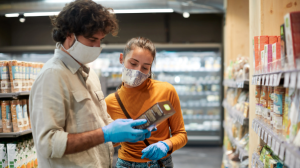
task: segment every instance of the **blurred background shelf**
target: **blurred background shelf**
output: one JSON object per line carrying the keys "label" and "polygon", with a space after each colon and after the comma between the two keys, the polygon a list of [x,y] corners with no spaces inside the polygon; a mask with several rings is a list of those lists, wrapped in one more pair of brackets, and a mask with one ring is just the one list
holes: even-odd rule
{"label": "blurred background shelf", "polygon": [[0,138],[14,138],[29,134],[33,133],[32,132],[32,130],[25,130],[25,131],[14,133],[16,132],[8,133],[0,133]]}

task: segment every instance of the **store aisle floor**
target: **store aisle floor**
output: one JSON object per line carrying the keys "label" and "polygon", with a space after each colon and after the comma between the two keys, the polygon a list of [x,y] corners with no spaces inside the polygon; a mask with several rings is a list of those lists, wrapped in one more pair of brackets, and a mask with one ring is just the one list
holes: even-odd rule
{"label": "store aisle floor", "polygon": [[[222,148],[220,147],[185,147],[181,149],[176,151],[172,154],[174,164],[174,168],[219,168],[221,167],[222,159]],[[115,165],[117,157],[117,153],[115,153],[114,160],[114,165]]]}

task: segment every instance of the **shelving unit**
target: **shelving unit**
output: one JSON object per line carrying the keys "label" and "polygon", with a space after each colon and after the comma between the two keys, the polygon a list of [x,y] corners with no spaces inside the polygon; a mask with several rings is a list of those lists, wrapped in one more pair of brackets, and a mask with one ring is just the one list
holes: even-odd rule
{"label": "shelving unit", "polygon": [[253,153],[252,155],[252,159],[251,162],[252,168],[257,168],[255,167],[260,168],[264,168],[264,166],[263,162],[259,160],[259,157],[257,153]]}
{"label": "shelving unit", "polygon": [[[257,122],[255,114],[255,89],[256,85],[279,86],[277,85],[282,84],[282,78],[285,78],[285,74],[291,73],[289,72],[279,72],[259,74],[255,73],[253,65],[254,65],[253,58],[254,54],[253,47],[253,41],[254,36],[260,36],[267,35],[271,36],[280,35],[280,26],[284,21],[284,15],[287,13],[300,10],[300,0],[293,0],[295,1],[287,0],[276,1],[258,0],[249,0],[249,31],[250,33],[249,38],[249,42],[250,67],[250,84],[250,105],[249,103],[250,111],[250,119],[249,123],[251,128],[256,128],[257,125],[259,129],[260,128],[268,128],[260,122]],[[257,160],[259,161],[258,156],[256,153],[257,146],[261,143],[260,133],[259,136],[254,129],[250,129],[250,140],[249,153],[252,153],[254,155],[250,155],[250,160],[252,161],[250,167],[255,167],[254,161]],[[272,134],[271,129],[267,129],[268,138],[270,134],[272,139],[271,144],[273,140],[272,136],[277,134]],[[259,166],[257,167],[263,167],[263,163],[257,162]],[[260,80],[264,78],[264,84]],[[267,82],[266,78],[270,78]],[[277,142],[280,142],[279,138]],[[271,77],[271,82],[269,81]]]}
{"label": "shelving unit", "polygon": [[249,85],[249,80],[230,80],[226,79],[228,80],[225,79],[223,82],[223,85],[228,87],[237,88],[241,88],[248,87]]}
{"label": "shelving unit", "polygon": [[240,123],[242,125],[248,125],[249,119],[250,118],[246,118],[243,114],[244,113],[237,110],[230,106],[226,100],[225,98],[223,101],[223,106],[226,110],[226,112],[228,112],[231,117],[232,118],[236,121]]}
{"label": "shelving unit", "polygon": [[236,151],[239,155],[239,158],[242,162],[243,158],[250,156],[248,154],[248,151],[240,144],[238,140],[237,140],[233,137],[231,129],[228,127],[226,123],[223,124],[223,125],[227,135],[228,135],[230,141],[234,146],[235,148],[236,146]]}
{"label": "shelving unit", "polygon": [[15,138],[25,135],[33,133],[32,132],[31,128],[30,130],[26,130],[21,132],[18,132],[14,133],[16,132],[8,133],[0,133],[0,138]]}
{"label": "shelving unit", "polygon": [[[27,98],[30,94],[29,90],[24,92],[8,93],[0,93],[0,99],[18,99],[18,98],[26,96]],[[17,138],[24,135],[31,134],[32,132],[32,130],[30,129],[28,130],[27,130],[20,132],[3,133],[0,133],[0,138]]]}
{"label": "shelving unit", "polygon": [[279,156],[279,157],[286,165],[291,167],[292,168],[296,165],[300,165],[300,149],[292,144],[286,142],[282,135],[276,133],[271,127],[267,125],[263,122],[255,118],[252,122],[252,128],[259,137],[272,149],[275,154]]}

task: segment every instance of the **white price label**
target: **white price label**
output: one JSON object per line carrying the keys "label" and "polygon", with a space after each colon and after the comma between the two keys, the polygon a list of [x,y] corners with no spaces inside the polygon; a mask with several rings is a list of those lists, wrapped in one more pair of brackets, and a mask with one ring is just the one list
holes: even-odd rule
{"label": "white price label", "polygon": [[265,85],[265,77],[267,76],[263,75],[262,78],[262,82],[261,80],[262,85]]}
{"label": "white price label", "polygon": [[273,86],[273,75],[274,74],[270,75],[269,86]]}
{"label": "white price label", "polygon": [[289,85],[289,79],[290,81],[289,77],[290,79],[290,73],[286,72],[284,75],[284,87],[286,87],[286,89]]}
{"label": "white price label", "polygon": [[[297,82],[297,88],[300,89],[300,81]],[[298,81],[300,79],[300,71],[298,74]]]}
{"label": "white price label", "polygon": [[258,127],[258,134],[259,138],[261,135],[261,131],[262,131],[261,127]]}
{"label": "white price label", "polygon": [[258,85],[261,85],[261,76],[259,76],[258,79]]}
{"label": "white price label", "polygon": [[264,142],[267,143],[268,141],[267,142],[268,135],[267,131],[265,131],[264,138]]}
{"label": "white price label", "polygon": [[272,147],[272,138],[270,134],[268,136],[268,145],[271,149]]}
{"label": "white price label", "polygon": [[269,75],[266,75],[266,81],[265,85],[268,86],[269,86]]}
{"label": "white price label", "polygon": [[280,141],[276,139],[275,142],[275,148],[274,153],[277,155],[279,155],[280,143]]}
{"label": "white price label", "polygon": [[[291,167],[291,161],[290,163],[291,157],[290,152],[287,150],[286,149],[285,156],[286,156],[284,162],[287,166]],[[282,144],[282,146],[283,146],[283,145]],[[281,155],[281,152],[280,153]],[[283,159],[282,158],[282,160],[283,160]]]}
{"label": "white price label", "polygon": [[277,80],[278,74],[274,74],[273,79],[274,77],[273,82],[273,86],[279,86],[277,84]]}
{"label": "white price label", "polygon": [[275,138],[272,138],[272,146],[271,148],[274,152],[276,147],[276,142]]}
{"label": "white price label", "polygon": [[297,76],[297,73],[296,72],[292,72],[290,78],[290,87],[292,88],[296,88],[296,82],[297,78],[296,80]]}
{"label": "white price label", "polygon": [[283,144],[281,144],[280,149],[279,158],[283,160],[284,160],[285,152],[285,145]]}
{"label": "white price label", "polygon": [[290,163],[290,167],[292,168],[296,168],[296,159],[294,155],[289,155],[291,156]]}
{"label": "white price label", "polygon": [[262,136],[260,136],[263,141],[264,139],[264,134],[265,130],[263,129],[262,128],[261,135]]}

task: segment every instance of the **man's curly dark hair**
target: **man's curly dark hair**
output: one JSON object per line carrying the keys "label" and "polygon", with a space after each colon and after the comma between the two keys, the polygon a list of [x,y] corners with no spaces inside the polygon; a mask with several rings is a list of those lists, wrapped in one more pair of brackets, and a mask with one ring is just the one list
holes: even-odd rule
{"label": "man's curly dark hair", "polygon": [[115,37],[118,33],[118,22],[116,18],[115,14],[111,13],[112,9],[103,7],[102,5],[98,4],[91,0],[77,0],[70,3],[65,6],[58,16],[54,16],[50,17],[53,27],[52,32],[52,36],[55,42],[63,43],[67,37],[73,33],[76,35],[82,35],[87,38],[98,32],[99,30],[106,34],[110,33]]}

